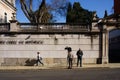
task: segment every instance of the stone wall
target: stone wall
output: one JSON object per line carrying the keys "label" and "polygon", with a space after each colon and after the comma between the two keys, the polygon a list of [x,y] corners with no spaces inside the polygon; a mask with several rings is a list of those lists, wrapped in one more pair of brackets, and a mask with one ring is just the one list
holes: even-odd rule
{"label": "stone wall", "polygon": [[[28,62],[34,63],[35,60],[37,55],[37,51],[38,52],[42,53],[40,54],[43,59],[44,64],[47,65],[66,64],[67,51],[64,49],[67,45],[68,46],[72,48],[72,53],[74,54],[74,58],[76,58],[76,51],[80,48],[82,49],[84,54],[83,57],[83,63],[97,63],[97,59],[101,58],[100,57],[100,41],[99,34],[94,35],[92,36],[88,34],[25,34],[7,35],[2,35],[1,33],[0,38],[0,64],[3,65],[32,65],[30,64],[26,64],[26,62],[30,63]],[[73,62],[76,63],[76,60]]]}

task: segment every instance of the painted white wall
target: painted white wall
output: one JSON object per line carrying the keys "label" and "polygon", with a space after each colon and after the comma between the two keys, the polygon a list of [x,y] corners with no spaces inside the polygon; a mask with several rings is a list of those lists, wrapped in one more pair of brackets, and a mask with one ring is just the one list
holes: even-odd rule
{"label": "painted white wall", "polygon": [[[7,5],[1,0],[0,1],[0,23],[4,23],[5,15],[6,12],[7,14],[7,21],[8,23],[10,19],[11,21],[11,17],[14,16],[11,14],[16,12],[15,9],[14,9]],[[10,1],[11,0],[9,0],[9,1]]]}

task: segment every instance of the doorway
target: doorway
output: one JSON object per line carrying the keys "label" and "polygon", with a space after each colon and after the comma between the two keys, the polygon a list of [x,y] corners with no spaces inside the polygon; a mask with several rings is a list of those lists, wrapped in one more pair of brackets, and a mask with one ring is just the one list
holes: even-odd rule
{"label": "doorway", "polygon": [[109,63],[120,63],[120,30],[116,29],[118,30],[113,30],[109,32]]}

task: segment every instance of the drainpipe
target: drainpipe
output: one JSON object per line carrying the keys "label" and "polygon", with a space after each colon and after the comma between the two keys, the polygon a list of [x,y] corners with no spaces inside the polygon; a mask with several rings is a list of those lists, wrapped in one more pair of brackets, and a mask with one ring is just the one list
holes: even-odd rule
{"label": "drainpipe", "polygon": [[98,64],[102,64],[102,60],[103,52],[103,24],[102,23],[98,23],[98,26],[100,30],[100,40],[99,38],[100,42],[100,51],[99,56],[99,60]]}

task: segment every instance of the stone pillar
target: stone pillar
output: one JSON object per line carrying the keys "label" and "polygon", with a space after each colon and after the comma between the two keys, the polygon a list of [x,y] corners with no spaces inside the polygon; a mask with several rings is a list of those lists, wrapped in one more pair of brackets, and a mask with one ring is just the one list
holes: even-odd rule
{"label": "stone pillar", "polygon": [[11,32],[15,32],[19,30],[17,29],[19,29],[17,25],[17,21],[16,18],[15,13],[12,13],[13,16],[12,17],[11,16],[12,20],[10,20],[10,30]]}
{"label": "stone pillar", "polygon": [[93,18],[91,31],[98,31],[99,30],[98,27],[98,20],[96,12],[94,12],[94,14]]}
{"label": "stone pillar", "polygon": [[110,32],[106,31],[102,33],[104,34],[103,35],[102,46],[102,64],[107,64],[108,62],[108,55],[109,51],[108,53],[109,49],[109,33]]}
{"label": "stone pillar", "polygon": [[99,30],[98,27],[98,20],[93,20],[92,25],[91,31],[98,31]]}
{"label": "stone pillar", "polygon": [[18,31],[17,22],[17,20],[10,20],[10,30],[11,32],[15,32]]}

